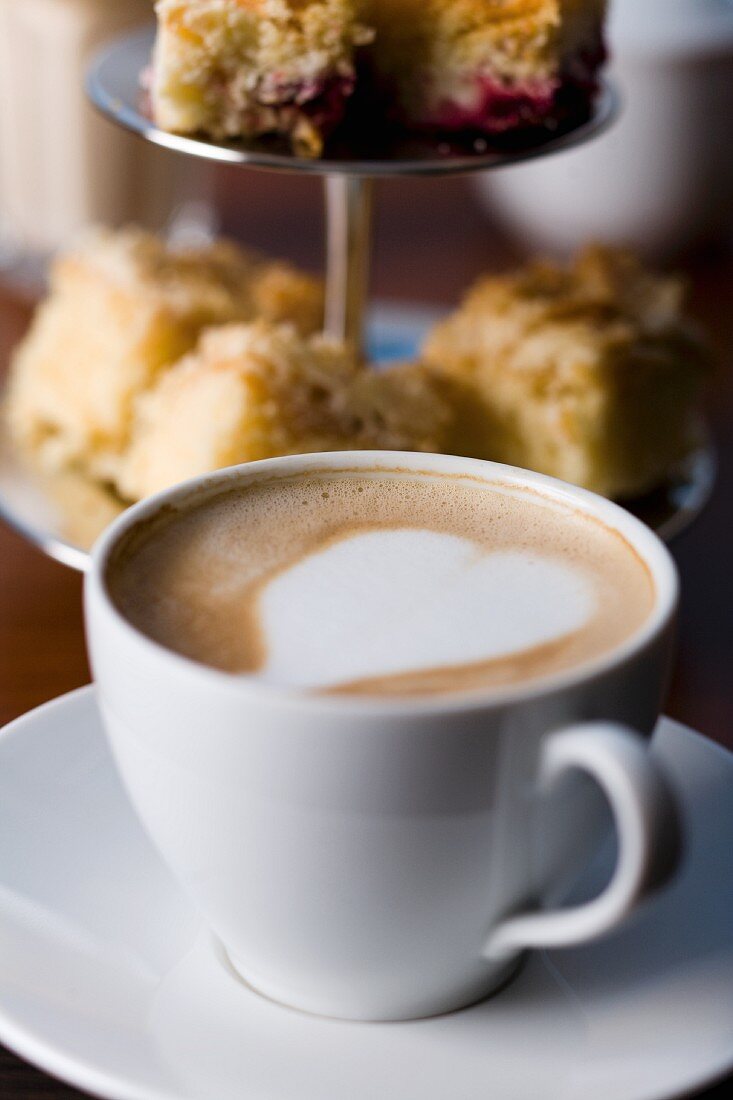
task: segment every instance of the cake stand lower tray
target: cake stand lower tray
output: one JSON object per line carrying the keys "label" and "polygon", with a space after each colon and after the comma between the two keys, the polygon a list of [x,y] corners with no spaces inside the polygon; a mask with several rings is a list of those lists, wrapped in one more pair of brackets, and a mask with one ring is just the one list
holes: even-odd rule
{"label": "cake stand lower tray", "polygon": [[[51,477],[31,470],[18,454],[0,417],[0,517],[47,555],[79,571],[85,571],[89,560],[89,548],[107,524],[126,506],[111,490],[79,474],[70,473]],[[641,499],[624,503],[626,507],[651,527],[667,542],[687,528],[705,507],[712,491],[716,473],[715,455],[711,443],[705,442],[672,472],[666,484]],[[374,311],[368,328],[367,349],[370,362],[381,363],[410,358],[415,355],[425,333],[440,315],[438,311],[422,306],[383,306]]]}

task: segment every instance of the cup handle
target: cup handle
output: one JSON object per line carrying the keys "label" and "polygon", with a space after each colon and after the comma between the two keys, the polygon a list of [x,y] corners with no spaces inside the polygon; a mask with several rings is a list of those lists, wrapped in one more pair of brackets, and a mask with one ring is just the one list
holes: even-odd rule
{"label": "cup handle", "polygon": [[647,743],[632,729],[611,723],[595,722],[577,725],[550,735],[545,741],[540,764],[540,790],[546,790],[565,772],[577,769],[585,772],[597,782],[610,803],[618,836],[619,857],[610,883],[597,898],[579,906],[557,911],[519,913],[508,917],[493,929],[484,947],[484,956],[495,960],[528,949],[565,947],[592,941],[619,925],[649,892],[665,884],[677,867],[681,851],[679,815],[668,781],[648,750]]}

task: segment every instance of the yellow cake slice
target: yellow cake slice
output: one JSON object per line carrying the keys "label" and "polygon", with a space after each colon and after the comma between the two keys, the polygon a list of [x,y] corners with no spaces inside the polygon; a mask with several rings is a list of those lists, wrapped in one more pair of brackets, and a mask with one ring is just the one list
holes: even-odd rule
{"label": "yellow cake slice", "polygon": [[707,352],[683,311],[683,288],[679,280],[650,274],[629,254],[595,247],[583,251],[567,268],[537,261],[514,275],[484,278],[472,289],[457,312],[433,329],[424,348],[424,362],[450,386],[456,419],[449,448],[456,452],[536,470],[618,499],[633,498],[657,486],[697,442]]}
{"label": "yellow cake slice", "polygon": [[328,136],[340,123],[355,85],[355,50],[373,37],[360,21],[358,0],[159,0],[156,6],[158,29],[152,76],[152,105],[156,123],[165,130],[182,133],[204,133],[217,139],[241,137],[251,138],[274,133],[287,135],[298,154],[318,157]]}
{"label": "yellow cake slice", "polygon": [[378,84],[400,118],[410,126],[440,131],[471,131],[491,135],[523,127],[557,123],[565,113],[588,103],[596,88],[596,73],[605,58],[602,33],[607,0],[368,0],[368,19],[376,30],[376,42],[369,58]]}
{"label": "yellow cake slice", "polygon": [[404,366],[377,373],[361,366],[347,347],[322,336],[303,338],[290,326],[260,322],[250,325],[231,325],[204,333],[198,348],[162,377],[157,386],[140,400],[130,449],[121,467],[117,487],[124,498],[134,501],[182,480],[229,465],[286,454],[347,449],[441,450],[450,414],[440,394],[441,387],[420,366]]}
{"label": "yellow cake slice", "polygon": [[290,320],[304,332],[315,332],[322,324],[322,287],[318,281],[281,263],[270,263],[227,242],[175,252],[150,233],[130,229],[117,232],[96,230],[53,265],[50,294],[37,311],[32,327],[13,357],[7,416],[15,438],[47,471],[75,467],[101,479],[113,479],[128,440],[135,401],[164,371],[195,345],[202,330],[209,326],[264,317],[275,322]]}

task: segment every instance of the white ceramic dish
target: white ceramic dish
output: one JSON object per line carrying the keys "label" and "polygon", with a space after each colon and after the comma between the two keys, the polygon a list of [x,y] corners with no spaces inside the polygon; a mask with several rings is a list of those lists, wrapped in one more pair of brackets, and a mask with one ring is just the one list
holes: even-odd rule
{"label": "white ceramic dish", "polygon": [[730,154],[731,118],[733,111],[733,4],[728,0],[613,0],[610,24],[612,75],[621,93],[623,108],[618,124],[597,140],[555,158],[492,174],[475,181],[480,193],[515,233],[541,249],[571,250],[589,238],[625,245],[660,258],[727,231],[733,226],[733,159]]}
{"label": "white ceramic dish", "polygon": [[[23,1056],[64,1080],[110,1100],[344,1100],[487,1100],[534,1100],[540,1095],[557,1100],[669,1100],[708,1084],[733,1068],[733,877],[729,855],[733,842],[733,756],[667,719],[660,723],[655,748],[681,793],[689,832],[682,876],[631,927],[596,946],[534,958],[510,987],[481,1005],[456,1014],[410,1024],[363,1025],[320,1020],[279,1007],[248,990],[220,963],[191,908],[151,848],[120,788],[98,719],[93,688],[57,700],[7,727],[0,737],[0,1040]],[[584,883],[588,891],[604,874],[600,864]]]}

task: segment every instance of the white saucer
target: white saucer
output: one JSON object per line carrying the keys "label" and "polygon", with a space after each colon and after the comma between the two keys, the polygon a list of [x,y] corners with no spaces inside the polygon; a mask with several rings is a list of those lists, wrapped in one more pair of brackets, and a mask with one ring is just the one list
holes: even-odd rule
{"label": "white saucer", "polygon": [[532,958],[514,983],[489,1002],[450,1016],[407,1024],[350,1024],[308,1017],[266,1001],[238,982],[219,960],[197,917],[153,852],[118,783],[100,726],[93,689],[87,688],[42,707],[8,727],[0,737],[0,1040],[43,1069],[97,1095],[118,1100],[532,1100],[651,1100],[681,1096],[733,1069],[733,756],[680,726],[663,719],[654,744],[682,793],[688,836],[685,866],[676,886],[652,903],[631,928],[594,947]]}

